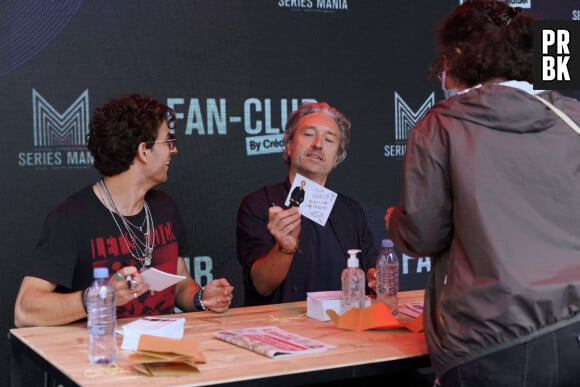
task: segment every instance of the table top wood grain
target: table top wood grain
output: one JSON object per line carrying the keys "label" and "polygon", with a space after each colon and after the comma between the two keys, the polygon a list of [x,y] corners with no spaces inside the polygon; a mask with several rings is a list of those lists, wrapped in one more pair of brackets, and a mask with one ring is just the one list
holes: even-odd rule
{"label": "table top wood grain", "polygon": [[[24,355],[37,355],[65,376],[71,384],[86,386],[193,386],[234,383],[255,380],[284,380],[288,376],[314,375],[318,372],[354,368],[367,365],[385,365],[416,360],[426,361],[427,349],[423,333],[413,333],[404,329],[384,330],[370,330],[358,332],[339,329],[330,322],[324,322],[306,317],[306,301],[250,307],[233,308],[223,314],[208,312],[182,313],[178,316],[186,318],[184,337],[197,342],[207,362],[199,365],[200,372],[194,375],[153,378],[138,374],[131,369],[128,357],[132,352],[120,349],[121,336],[117,337],[119,350],[116,370],[111,373],[111,367],[90,364],[88,360],[88,334],[85,323],[77,323],[65,326],[20,328],[10,330],[10,340],[18,341]],[[243,328],[275,325],[282,329],[333,345],[338,348],[325,352],[279,359],[273,359],[216,339],[214,333],[221,330]],[[423,290],[400,292],[400,304],[423,300]],[[118,326],[122,325],[131,320],[118,320]]]}

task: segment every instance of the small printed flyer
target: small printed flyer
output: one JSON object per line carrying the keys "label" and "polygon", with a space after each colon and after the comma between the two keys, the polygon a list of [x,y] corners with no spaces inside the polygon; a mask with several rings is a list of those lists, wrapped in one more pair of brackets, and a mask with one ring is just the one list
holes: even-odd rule
{"label": "small printed flyer", "polygon": [[310,219],[323,226],[325,225],[331,212],[337,197],[336,193],[297,173],[285,202],[286,207],[298,207],[301,214]]}
{"label": "small printed flyer", "polygon": [[259,327],[227,330],[215,333],[215,336],[219,339],[266,356],[274,359],[306,354],[325,352],[330,349],[335,349],[337,346],[328,344],[299,335],[288,332],[276,326]]}

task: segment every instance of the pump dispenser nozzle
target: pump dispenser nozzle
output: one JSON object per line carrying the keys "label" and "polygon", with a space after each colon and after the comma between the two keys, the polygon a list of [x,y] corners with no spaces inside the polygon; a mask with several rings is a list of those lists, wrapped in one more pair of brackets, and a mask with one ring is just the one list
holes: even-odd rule
{"label": "pump dispenser nozzle", "polygon": [[349,249],[348,251],[349,257],[347,261],[347,266],[350,267],[359,267],[359,261],[356,255],[362,251],[359,249]]}

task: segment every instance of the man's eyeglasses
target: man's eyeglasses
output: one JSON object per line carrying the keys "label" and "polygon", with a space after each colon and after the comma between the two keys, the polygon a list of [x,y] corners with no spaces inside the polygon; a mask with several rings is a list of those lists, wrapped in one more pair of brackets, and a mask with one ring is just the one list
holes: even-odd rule
{"label": "man's eyeglasses", "polygon": [[164,140],[160,140],[146,143],[148,144],[161,143],[167,143],[170,150],[171,150],[175,149],[176,145],[176,141],[177,141],[176,137],[174,133],[169,133],[168,136],[169,138]]}

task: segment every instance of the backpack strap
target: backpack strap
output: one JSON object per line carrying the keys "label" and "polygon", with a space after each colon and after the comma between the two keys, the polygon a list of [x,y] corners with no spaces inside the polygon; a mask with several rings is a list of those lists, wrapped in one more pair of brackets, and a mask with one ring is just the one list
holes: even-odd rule
{"label": "backpack strap", "polygon": [[580,135],[580,127],[567,115],[562,111],[546,100],[534,94],[534,98],[535,97],[554,112],[555,113],[566,123],[574,130]]}

